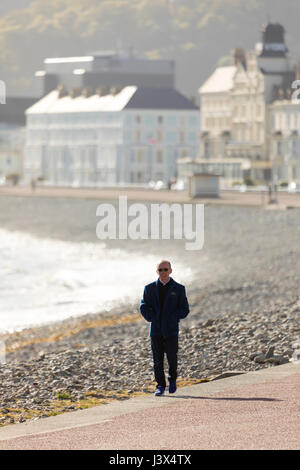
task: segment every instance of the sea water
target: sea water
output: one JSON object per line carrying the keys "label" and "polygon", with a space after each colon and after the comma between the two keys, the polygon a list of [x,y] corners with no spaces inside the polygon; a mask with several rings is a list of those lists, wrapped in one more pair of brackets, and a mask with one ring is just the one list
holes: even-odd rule
{"label": "sea water", "polygon": [[[160,260],[153,255],[143,255],[118,249],[108,249],[104,242],[70,242],[38,237],[24,232],[0,230],[0,332],[11,331],[50,323],[71,317],[108,310],[120,304],[130,304],[141,299],[144,285],[157,279],[156,266]],[[180,261],[171,259],[176,262],[176,272],[172,273],[178,282],[184,282],[192,278],[191,269]]]}

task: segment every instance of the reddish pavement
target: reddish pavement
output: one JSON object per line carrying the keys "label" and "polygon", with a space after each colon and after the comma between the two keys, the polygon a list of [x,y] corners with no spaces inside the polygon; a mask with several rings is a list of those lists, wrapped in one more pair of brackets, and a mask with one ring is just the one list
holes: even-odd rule
{"label": "reddish pavement", "polygon": [[[155,398],[155,406],[113,417],[97,424],[76,426],[65,429],[16,437],[0,441],[0,449],[106,449],[115,450],[128,449],[132,450],[151,449],[181,450],[222,449],[300,449],[300,377],[299,368],[295,367],[289,375],[278,378],[225,389],[214,393],[201,393],[201,384],[194,386],[198,392],[191,395],[182,393],[187,389],[179,389],[175,395]],[[206,384],[207,386],[231,379],[224,379]],[[161,400],[161,405],[157,406],[157,400]]]}

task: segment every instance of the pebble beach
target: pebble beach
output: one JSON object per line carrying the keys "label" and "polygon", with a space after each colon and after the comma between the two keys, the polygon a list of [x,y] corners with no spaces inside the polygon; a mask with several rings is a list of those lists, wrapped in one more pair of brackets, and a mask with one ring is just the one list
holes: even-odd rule
{"label": "pebble beach", "polygon": [[[300,213],[298,209],[268,211],[261,208],[210,205],[205,210],[205,241],[203,249],[198,252],[185,251],[183,240],[107,240],[107,247],[125,250],[129,253],[148,253],[157,256],[157,261],[163,258],[180,260],[190,267],[193,275],[185,284],[191,310],[189,316],[180,323],[178,386],[216,379],[231,373],[240,373],[283,364],[296,358],[300,336],[300,255]],[[112,309],[68,318],[63,321],[29,327],[18,331],[0,333],[0,339],[6,347],[6,362],[0,365],[0,425],[5,425],[106,403],[114,399],[123,400],[142,393],[152,393],[155,388],[149,337],[149,326],[139,313],[139,298],[131,303],[121,303]],[[33,198],[2,196],[0,200],[0,228],[10,231],[23,231],[37,236],[76,242],[95,242],[95,210],[98,200],[55,198]],[[153,281],[157,277],[153,266]],[[173,276],[176,281],[176,263]]]}

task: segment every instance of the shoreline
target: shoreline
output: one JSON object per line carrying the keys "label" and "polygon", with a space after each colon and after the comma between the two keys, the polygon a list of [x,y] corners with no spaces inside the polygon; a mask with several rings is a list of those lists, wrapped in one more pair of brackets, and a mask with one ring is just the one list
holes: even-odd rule
{"label": "shoreline", "polygon": [[[112,400],[123,400],[143,394],[152,394],[155,388],[149,334],[149,324],[141,317],[137,305],[129,307],[124,305],[111,312],[87,315],[13,333],[0,336],[7,344],[7,363],[0,365],[0,426],[36,419],[107,403]],[[293,345],[300,337],[300,297],[287,304],[277,306],[264,317],[257,311],[234,314],[227,313],[220,317],[203,319],[201,312],[193,309],[189,325],[183,320],[180,325],[179,350],[178,387],[218,379],[229,374],[242,373],[283,364],[290,361],[294,352]]]}
{"label": "shoreline", "polygon": [[[245,211],[240,207],[211,206],[206,211],[206,242],[203,250],[196,254],[183,249],[181,241],[173,240],[164,244],[155,242],[126,240],[117,244],[117,249],[126,249],[128,253],[151,254],[179,259],[195,273],[195,281],[185,282],[191,313],[180,325],[178,386],[210,380],[233,371],[246,372],[289,362],[294,352],[292,345],[300,338],[299,258],[299,222],[295,211],[261,211],[258,207]],[[155,388],[148,324],[140,315],[138,302],[130,304],[123,303],[111,310],[69,318],[63,321],[0,336],[7,349],[7,363],[0,366],[0,426],[48,416],[106,403],[110,400],[125,400],[137,394],[152,394]],[[95,201],[81,197],[67,198],[12,197],[0,195],[0,226],[8,230],[28,232],[40,237],[76,242],[95,242]],[[113,242],[106,247],[115,247]]]}
{"label": "shoreline", "polygon": [[118,187],[100,188],[86,188],[54,187],[38,186],[33,191],[30,186],[2,186],[0,189],[0,196],[39,197],[63,197],[109,200],[116,200],[120,196],[127,196],[129,200],[149,202],[188,203],[201,203],[208,205],[242,206],[247,207],[259,207],[265,209],[300,209],[300,194],[291,194],[284,192],[277,193],[278,204],[268,204],[268,195],[267,191],[251,192],[241,192],[233,190],[220,190],[220,197],[200,198],[193,198],[189,196],[187,190],[178,191],[162,189],[163,190],[153,190],[145,188],[122,188]]}

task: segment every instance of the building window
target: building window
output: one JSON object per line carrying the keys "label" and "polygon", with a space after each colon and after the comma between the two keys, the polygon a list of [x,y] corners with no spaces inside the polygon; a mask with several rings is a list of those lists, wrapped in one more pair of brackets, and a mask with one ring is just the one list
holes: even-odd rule
{"label": "building window", "polygon": [[184,131],[180,131],[179,136],[179,141],[180,143],[184,143],[185,138]]}
{"label": "building window", "polygon": [[163,123],[163,116],[158,116],[158,123],[161,124]]}
{"label": "building window", "polygon": [[157,150],[156,157],[156,162],[160,164],[163,163],[163,154],[162,150]]}
{"label": "building window", "polygon": [[125,124],[129,126],[131,126],[133,123],[133,116],[129,115],[125,116]]}
{"label": "building window", "polygon": [[155,126],[156,120],[155,121],[155,116],[153,115],[144,115],[143,118],[143,124],[146,126]]}
{"label": "building window", "polygon": [[165,124],[168,126],[176,126],[177,122],[177,120],[176,116],[175,116],[170,115],[165,117]]}
{"label": "building window", "polygon": [[163,134],[161,130],[158,130],[157,133],[157,138],[158,142],[162,142],[163,138]]}
{"label": "building window", "polygon": [[297,154],[297,144],[296,140],[292,140],[292,155],[294,158]]}
{"label": "building window", "polygon": [[136,142],[140,142],[141,134],[140,130],[137,130],[136,133]]}
{"label": "building window", "polygon": [[209,157],[209,142],[206,141],[204,144],[204,157],[207,158]]}
{"label": "building window", "polygon": [[257,116],[260,117],[261,117],[262,112],[262,108],[261,104],[257,104]]}
{"label": "building window", "polygon": [[141,116],[137,115],[136,118],[136,123],[140,124],[141,122]]}
{"label": "building window", "polygon": [[245,142],[246,139],[245,134],[245,129],[243,126],[241,129],[241,141],[244,142]]}
{"label": "building window", "polygon": [[188,125],[191,126],[196,126],[197,124],[197,120],[196,116],[190,116],[188,119]]}
{"label": "building window", "polygon": [[171,131],[166,133],[166,142],[170,144],[170,143],[173,144],[177,143],[177,133],[175,131]]}
{"label": "building window", "polygon": [[137,172],[137,182],[140,183],[142,182],[142,172],[138,171],[140,172]]}
{"label": "building window", "polygon": [[138,163],[142,163],[143,161],[143,151],[142,149],[138,149],[137,154],[137,161]]}

